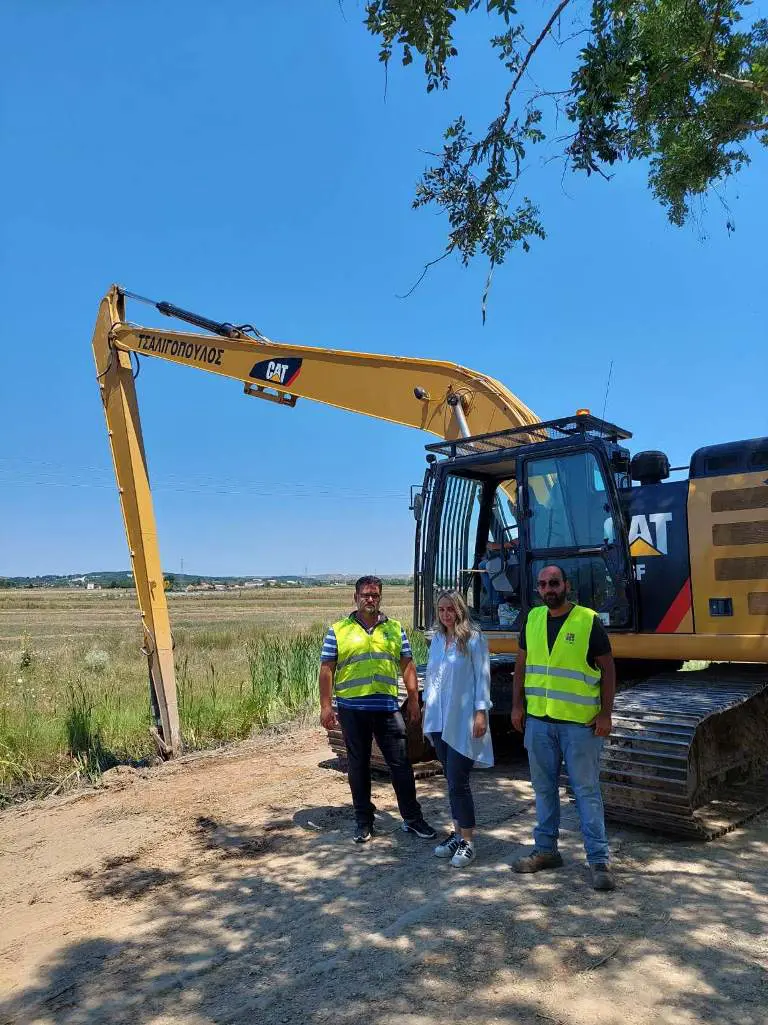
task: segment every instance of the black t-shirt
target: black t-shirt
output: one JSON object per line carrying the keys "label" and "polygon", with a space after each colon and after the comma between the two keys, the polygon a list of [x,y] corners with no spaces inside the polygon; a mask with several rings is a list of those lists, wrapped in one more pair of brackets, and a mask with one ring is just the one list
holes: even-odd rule
{"label": "black t-shirt", "polygon": [[[597,657],[611,653],[611,646],[608,634],[599,618],[595,616],[593,620],[587,652],[587,662],[593,669],[597,670],[598,666],[596,661]],[[549,651],[551,652],[562,625],[566,622],[568,616],[552,616],[547,614],[547,638]],[[525,632],[527,621],[527,617],[519,632],[519,648],[527,651]]]}

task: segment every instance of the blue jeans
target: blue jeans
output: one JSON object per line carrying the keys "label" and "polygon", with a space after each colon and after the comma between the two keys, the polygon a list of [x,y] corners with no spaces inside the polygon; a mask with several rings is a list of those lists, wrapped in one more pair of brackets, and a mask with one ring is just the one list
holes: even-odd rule
{"label": "blue jeans", "polygon": [[575,798],[588,864],[608,864],[609,852],[599,778],[599,761],[604,739],[595,735],[591,727],[576,724],[547,722],[527,715],[525,723],[525,747],[528,753],[531,778],[535,795],[537,823],[533,833],[536,852],[550,853],[557,850],[560,819],[559,779],[561,764],[564,763]]}
{"label": "blue jeans", "polygon": [[474,761],[458,752],[444,741],[441,733],[431,733],[429,736],[444,770],[448,784],[449,800],[453,820],[461,829],[475,829],[475,808],[469,780]]}

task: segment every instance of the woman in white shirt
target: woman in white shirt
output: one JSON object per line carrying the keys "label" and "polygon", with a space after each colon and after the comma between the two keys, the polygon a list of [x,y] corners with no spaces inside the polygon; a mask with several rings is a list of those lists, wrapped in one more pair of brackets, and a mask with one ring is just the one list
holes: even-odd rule
{"label": "woman in white shirt", "polygon": [[459,592],[445,591],[438,596],[435,632],[431,643],[424,690],[423,732],[428,735],[443,766],[448,784],[453,830],[433,851],[438,858],[449,858],[454,867],[465,867],[474,860],[475,808],[470,786],[470,773],[474,766],[489,767],[493,765],[493,753],[488,718],[491,707],[490,694],[490,664],[487,644],[482,634],[471,622],[466,604]]}

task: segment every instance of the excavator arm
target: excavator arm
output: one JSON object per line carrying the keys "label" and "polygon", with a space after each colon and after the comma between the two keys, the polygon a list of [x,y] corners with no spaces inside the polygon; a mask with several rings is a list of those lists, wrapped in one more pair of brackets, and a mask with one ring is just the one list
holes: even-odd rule
{"label": "excavator arm", "polygon": [[449,362],[292,345],[271,341],[252,329],[214,322],[165,303],[153,303],[161,313],[187,320],[212,332],[204,334],[141,327],[125,320],[125,298],[131,294],[113,285],[100,304],[93,339],[93,348],[144,633],[144,650],[148,658],[156,740],[162,756],[173,756],[180,750],[180,739],[171,633],[133,371],[133,354],[155,357],[241,381],[246,394],[291,407],[303,398],[428,431],[447,440],[536,423],[539,419],[497,380]]}

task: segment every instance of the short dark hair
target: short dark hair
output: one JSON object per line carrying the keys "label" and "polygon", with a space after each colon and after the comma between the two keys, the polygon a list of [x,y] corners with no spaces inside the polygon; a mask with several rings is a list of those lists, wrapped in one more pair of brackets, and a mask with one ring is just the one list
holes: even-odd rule
{"label": "short dark hair", "polygon": [[564,584],[568,584],[568,578],[567,574],[565,570],[560,564],[554,563],[546,563],[538,572],[542,572],[547,567],[553,568],[559,571],[561,575]]}
{"label": "short dark hair", "polygon": [[381,578],[373,575],[366,575],[361,577],[356,581],[355,588],[355,594],[359,594],[362,587],[366,585],[375,585],[381,594],[383,590],[383,586]]}

